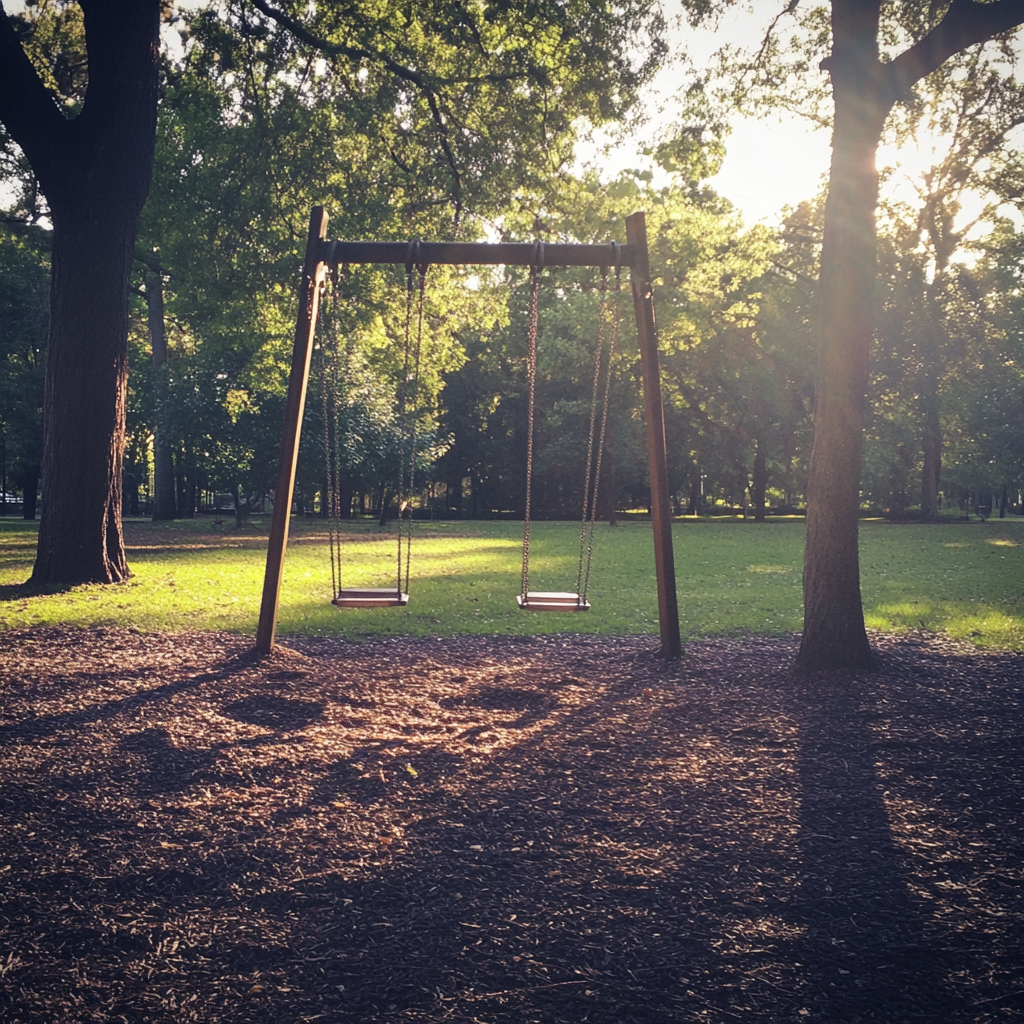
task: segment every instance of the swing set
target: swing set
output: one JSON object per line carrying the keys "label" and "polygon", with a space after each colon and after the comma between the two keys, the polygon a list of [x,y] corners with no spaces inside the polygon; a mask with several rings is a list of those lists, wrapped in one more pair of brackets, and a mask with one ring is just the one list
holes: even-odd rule
{"label": "swing set", "polygon": [[[502,243],[356,242],[327,240],[327,214],[321,206],[312,211],[301,283],[276,494],[271,525],[256,648],[259,653],[269,654],[274,645],[280,586],[287,543],[302,420],[306,398],[320,298],[327,275],[350,263],[404,264],[406,271],[405,362],[403,384],[399,392],[399,419],[405,428],[406,449],[399,461],[398,502],[399,514],[397,576],[394,588],[351,588],[341,587],[340,537],[336,553],[334,520],[339,516],[336,424],[337,376],[331,405],[324,390],[325,446],[328,456],[327,512],[330,520],[333,603],[340,608],[401,606],[408,603],[411,508],[403,503],[404,475],[408,468],[408,491],[411,495],[415,464],[415,409],[422,330],[424,279],[430,264],[529,266],[531,285],[528,325],[528,416],[526,488],[522,572],[518,607],[528,611],[585,611],[591,607],[587,599],[598,488],[606,424],[611,362],[618,330],[617,315],[613,317],[599,431],[597,411],[607,309],[608,271],[614,268],[617,287],[621,266],[629,267],[640,348],[647,435],[661,647],[661,654],[676,658],[681,652],[671,532],[671,512],[653,301],[644,215],[638,212],[626,219],[627,244]],[[540,272],[544,266],[590,266],[603,271],[586,466],[576,592],[546,592],[529,590],[531,495]],[[418,311],[414,346],[411,329],[414,288],[414,272],[418,272]],[[403,514],[407,523],[403,587]],[[331,364],[337,375],[338,359],[336,342]]]}

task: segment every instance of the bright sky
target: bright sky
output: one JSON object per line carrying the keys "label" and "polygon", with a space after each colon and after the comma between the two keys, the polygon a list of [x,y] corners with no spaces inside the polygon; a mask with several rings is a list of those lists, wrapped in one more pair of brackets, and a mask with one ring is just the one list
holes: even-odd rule
{"label": "bright sky", "polygon": [[[831,153],[829,134],[823,130],[812,131],[807,122],[789,116],[764,120],[738,119],[726,141],[727,153],[720,173],[711,182],[712,187],[740,210],[747,225],[762,221],[775,223],[783,207],[797,205],[800,201],[814,197],[822,187],[822,177],[827,175]],[[646,143],[646,138],[621,145],[600,162],[608,177],[628,168],[652,169],[651,162],[638,154]],[[593,159],[591,151],[585,148],[582,154],[584,161]]]}
{"label": "bright sky", "polygon": [[[783,207],[795,205],[818,194],[831,157],[829,132],[813,129],[809,121],[782,113],[761,119],[736,119],[726,141],[727,153],[721,172],[710,184],[741,211],[748,225],[763,220],[774,223]],[[707,63],[712,53],[727,42],[748,48],[757,47],[769,22],[783,8],[783,0],[755,0],[748,9],[736,9],[721,20],[717,31],[689,29],[686,25],[671,28],[670,39],[673,50],[686,50],[697,67]],[[681,68],[668,68],[659,75],[644,103],[652,111],[664,110],[660,116],[654,116],[638,139],[625,142],[607,157],[600,156],[600,165],[609,176],[628,168],[652,169],[650,162],[637,154],[673,119],[673,95],[686,84],[686,71]],[[584,161],[594,159],[593,148],[580,153]]]}
{"label": "bright sky", "polygon": [[[777,225],[781,211],[818,194],[827,178],[831,152],[829,131],[813,127],[808,120],[784,113],[757,119],[735,119],[725,143],[727,151],[721,172],[710,184],[741,211],[747,225],[763,221]],[[766,27],[785,5],[785,0],[749,0],[721,19],[717,32],[676,27],[671,31],[671,44],[675,50],[687,50],[696,67],[707,63],[712,53],[727,42],[751,50],[761,43]],[[685,85],[685,69],[668,68],[657,78],[645,102],[650,111],[659,111],[638,138],[624,142],[611,153],[596,159],[608,178],[627,168],[655,169],[640,151],[672,121],[672,95]],[[897,151],[892,147],[880,147],[877,163],[880,169],[893,165],[897,169],[882,186],[882,198],[900,198],[915,205],[914,184],[943,152],[941,138]],[[959,222],[966,225],[981,210],[982,199],[966,197]],[[581,147],[581,160],[595,160],[596,148]],[[1024,146],[1024,128],[1011,139],[1011,144]],[[1021,221],[1014,212],[1004,207],[1003,213]],[[785,18],[779,26],[785,32]]]}

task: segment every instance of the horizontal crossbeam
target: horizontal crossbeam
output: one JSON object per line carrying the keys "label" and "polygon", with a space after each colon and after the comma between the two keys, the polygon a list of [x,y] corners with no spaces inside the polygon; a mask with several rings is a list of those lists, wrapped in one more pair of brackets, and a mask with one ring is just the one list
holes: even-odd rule
{"label": "horizontal crossbeam", "polygon": [[414,241],[410,242],[345,241],[322,241],[320,259],[332,266],[361,263],[435,265],[476,265],[557,266],[632,267],[636,265],[637,251],[635,245],[546,243],[475,243]]}

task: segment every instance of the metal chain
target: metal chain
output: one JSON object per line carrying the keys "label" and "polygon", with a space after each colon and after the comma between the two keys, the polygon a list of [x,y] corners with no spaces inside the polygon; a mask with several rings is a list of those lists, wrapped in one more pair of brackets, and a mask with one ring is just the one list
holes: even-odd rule
{"label": "metal chain", "polygon": [[599,484],[606,434],[613,360],[617,343],[619,327],[619,296],[621,292],[621,267],[616,259],[616,281],[615,294],[612,300],[612,327],[608,350],[608,362],[605,380],[602,415],[594,474],[594,482],[586,566],[582,591],[577,591],[585,603],[590,579]]}
{"label": "metal chain", "polygon": [[[333,494],[331,511],[334,521],[334,528],[337,539],[337,593],[342,590],[342,562],[341,521],[342,517],[340,473],[341,457],[338,437],[339,397],[343,381],[339,339],[340,307],[341,294],[340,278],[343,271],[335,271],[332,280],[333,297],[331,327],[331,416],[330,420],[333,445],[332,469],[333,473]],[[346,371],[344,383],[350,379]],[[346,354],[346,370],[348,361]],[[346,402],[348,397],[346,386]]]}
{"label": "metal chain", "polygon": [[531,506],[534,430],[534,418],[536,383],[538,320],[539,273],[543,253],[543,242],[538,242],[538,259],[531,268],[531,292],[528,319],[528,351],[527,374],[528,391],[527,454],[523,550],[521,583],[521,593],[524,602],[529,592],[529,581]]}
{"label": "metal chain", "polygon": [[405,593],[409,592],[409,585],[411,558],[412,525],[412,499],[415,483],[415,469],[417,454],[417,443],[416,428],[418,409],[418,387],[422,346],[425,290],[425,280],[428,268],[426,264],[421,264],[417,267],[419,272],[418,287],[417,333],[413,368],[411,411],[409,420],[410,424],[408,435],[410,452],[409,457],[409,477],[408,484],[409,506],[406,521],[406,546]]}
{"label": "metal chain", "polygon": [[341,588],[340,462],[337,439],[339,374],[338,359],[338,280],[336,271],[331,274],[331,287],[329,299],[325,280],[320,286],[324,297],[323,308],[330,326],[325,339],[322,320],[317,324],[320,337],[319,359],[321,402],[323,420],[326,482],[326,492],[323,497],[324,511],[328,521],[329,543],[331,565],[332,599],[337,597]]}
{"label": "metal chain", "polygon": [[595,348],[590,416],[585,467],[579,554],[576,588],[576,594],[582,596],[584,592],[581,588],[584,572],[588,511],[591,507],[596,508],[596,487],[591,502],[591,480],[601,367],[604,344],[604,330],[607,313],[607,268],[602,268],[601,295],[598,317],[597,339]]}
{"label": "metal chain", "polygon": [[[411,347],[411,323],[413,304],[413,278],[414,263],[411,257],[418,243],[409,242],[409,256],[406,263],[406,303],[404,329],[404,347],[403,372],[398,394],[398,418],[401,429],[406,430],[406,391],[408,384]],[[402,593],[403,543],[402,516],[403,508],[404,458],[400,457],[399,464],[397,490],[397,512],[398,516],[397,531],[398,538],[397,549],[396,592]],[[382,511],[382,515],[386,516],[386,506]]]}
{"label": "metal chain", "polygon": [[[334,538],[330,507],[332,486],[330,461],[331,457],[327,387],[327,370],[322,321],[318,319],[317,330],[320,340],[317,357],[323,427],[323,448],[324,452],[325,490],[322,496],[322,509],[328,521],[329,543],[331,567],[332,599],[337,596],[337,582],[335,572]],[[322,295],[319,307],[322,316],[326,314],[327,297]],[[325,282],[321,286],[322,291],[326,291]]]}

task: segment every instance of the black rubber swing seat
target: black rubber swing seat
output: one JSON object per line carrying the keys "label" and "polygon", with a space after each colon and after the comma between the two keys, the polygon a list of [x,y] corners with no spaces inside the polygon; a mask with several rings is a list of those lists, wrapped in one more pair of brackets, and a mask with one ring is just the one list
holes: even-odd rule
{"label": "black rubber swing seat", "polygon": [[409,601],[409,595],[393,588],[342,588],[332,602],[335,606],[342,608],[361,607],[361,608],[406,606]]}
{"label": "black rubber swing seat", "polygon": [[521,610],[554,612],[558,611],[573,612],[578,612],[590,610],[591,605],[583,596],[576,593],[562,592],[529,592],[525,595],[517,595],[517,604]]}

